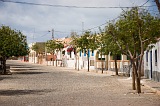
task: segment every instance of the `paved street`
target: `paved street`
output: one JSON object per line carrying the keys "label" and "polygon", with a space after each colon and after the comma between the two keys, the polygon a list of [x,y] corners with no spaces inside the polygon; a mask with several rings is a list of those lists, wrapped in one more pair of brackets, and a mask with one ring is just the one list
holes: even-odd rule
{"label": "paved street", "polygon": [[143,87],[142,88],[142,94],[136,94],[135,91],[131,90],[131,84],[127,82],[127,79],[123,77],[112,76],[105,74],[100,74],[91,72],[77,71],[72,69],[68,69],[60,67],[47,66],[28,63],[24,63],[19,61],[8,61],[7,64],[12,64],[11,69],[12,67],[12,75],[0,75],[0,106],[160,106],[160,97],[148,89]]}

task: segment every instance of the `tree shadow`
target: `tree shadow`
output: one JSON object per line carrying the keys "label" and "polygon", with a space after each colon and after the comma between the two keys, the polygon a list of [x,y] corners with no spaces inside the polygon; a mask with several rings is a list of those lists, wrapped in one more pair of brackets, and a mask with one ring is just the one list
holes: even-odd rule
{"label": "tree shadow", "polygon": [[3,96],[13,96],[24,95],[28,95],[32,94],[37,95],[43,95],[44,93],[48,93],[56,91],[56,89],[46,89],[42,90],[0,90],[0,95]]}
{"label": "tree shadow", "polygon": [[19,64],[21,65],[17,64],[7,64],[5,65],[16,67],[30,67],[32,66],[25,65]]}
{"label": "tree shadow", "polygon": [[10,66],[10,68],[34,68],[30,66],[19,66],[21,65],[17,66],[18,65],[14,66]]}
{"label": "tree shadow", "polygon": [[17,69],[12,68],[9,70],[16,71],[20,71],[33,70],[40,70],[42,69],[32,68],[15,68]]}
{"label": "tree shadow", "polygon": [[17,77],[13,77],[5,76],[1,76],[0,79],[0,81],[6,79],[12,80],[15,79],[20,79]]}
{"label": "tree shadow", "polygon": [[35,72],[27,71],[29,72],[25,71],[27,72],[12,72],[12,74],[24,74],[28,75],[37,74],[42,74],[47,73],[49,72]]}

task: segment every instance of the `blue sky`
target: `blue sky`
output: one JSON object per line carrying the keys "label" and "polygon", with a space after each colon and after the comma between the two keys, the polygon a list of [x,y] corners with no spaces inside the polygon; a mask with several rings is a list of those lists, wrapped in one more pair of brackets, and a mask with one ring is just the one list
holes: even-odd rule
{"label": "blue sky", "polygon": [[[47,32],[50,30],[54,29],[54,34],[55,38],[59,38],[69,36],[70,32],[74,31],[81,35],[82,31],[82,25],[84,30],[86,30],[100,25],[119,16],[122,10],[119,8],[120,9],[110,8],[97,9],[89,8],[90,9],[82,8],[72,8],[58,7],[40,6],[21,4],[12,3],[4,2],[0,1],[0,25],[5,25],[9,26],[13,29],[21,30],[27,37],[28,44],[29,43],[46,41],[51,39],[51,32]],[[33,0],[11,0],[9,1],[14,1],[27,2],[44,4],[59,5],[71,6],[88,7],[119,7],[138,6],[143,4],[148,0]],[[158,11],[156,7],[149,8],[149,10],[154,14],[158,14]],[[151,5],[155,5],[155,3],[151,0],[144,5],[148,5],[147,6]],[[97,28],[90,30],[94,32],[99,30]],[[104,26],[101,27],[104,28]]]}

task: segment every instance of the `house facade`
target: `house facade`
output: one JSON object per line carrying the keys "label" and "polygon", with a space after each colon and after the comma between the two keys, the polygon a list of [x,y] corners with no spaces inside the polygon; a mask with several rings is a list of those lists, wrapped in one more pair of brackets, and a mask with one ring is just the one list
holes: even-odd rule
{"label": "house facade", "polygon": [[30,45],[29,43],[29,52],[30,50],[29,57],[29,62],[32,63],[37,63],[38,61],[36,54],[36,51],[35,51],[31,49],[34,44],[35,46],[35,43],[31,43]]}
{"label": "house facade", "polygon": [[156,81],[160,82],[160,42],[159,40],[156,44],[148,45],[150,46],[154,46],[153,48],[144,52],[144,75],[145,77],[153,80]]}
{"label": "house facade", "polygon": [[[54,40],[59,41],[63,43],[64,44],[64,48],[61,50],[56,50],[54,55],[46,52],[42,54],[37,54],[36,51],[35,51],[31,49],[32,47],[35,43],[30,44],[29,47],[30,47],[29,62],[33,63],[44,64],[48,65],[57,66],[68,67],[78,69],[80,70],[83,69],[87,70],[88,68],[88,60],[87,56],[89,56],[89,69],[91,70],[95,70],[97,71],[102,69],[102,67],[104,71],[107,70],[109,70],[114,71],[115,67],[115,63],[112,55],[111,54],[107,55],[100,55],[100,52],[97,50],[84,50],[87,52],[80,50],[77,54],[76,51],[72,45],[70,45],[70,43],[72,39],[67,37],[65,38],[56,39]],[[128,67],[130,64],[129,60],[126,59],[128,58],[124,55],[119,55],[118,57],[117,64],[118,70],[122,72],[127,72],[125,71],[130,69],[128,69],[124,70],[124,66]]]}
{"label": "house facade", "polygon": [[[104,71],[108,70],[113,71],[115,70],[115,63],[112,55],[111,54],[107,55],[103,55],[101,56],[98,50],[87,50],[88,55],[84,52],[83,51],[79,51],[77,54],[75,64],[77,68],[78,70],[78,68],[81,69],[86,69],[87,71],[88,67],[88,61],[87,56],[90,56],[89,57],[89,68],[90,70],[94,70],[99,71],[97,70],[102,70],[102,67]],[[120,73],[121,72],[122,72],[130,74],[130,68],[129,70],[130,65],[130,61],[128,59],[127,61],[127,56],[123,55],[119,55],[119,57],[117,61],[117,67]]]}

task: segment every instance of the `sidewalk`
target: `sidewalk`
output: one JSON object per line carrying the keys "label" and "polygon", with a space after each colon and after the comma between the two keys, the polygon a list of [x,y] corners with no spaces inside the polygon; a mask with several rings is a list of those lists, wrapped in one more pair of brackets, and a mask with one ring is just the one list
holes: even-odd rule
{"label": "sidewalk", "polygon": [[[151,90],[157,94],[158,95],[160,95],[160,82],[157,82],[149,79],[143,78],[141,80],[141,85]],[[101,70],[90,70],[89,73],[102,75],[113,76],[115,75],[115,72],[111,71],[103,71],[103,75]],[[125,77],[128,78],[126,80],[124,79],[122,80],[128,81],[126,82],[132,83],[132,78],[129,77]],[[82,69],[80,70],[78,71],[81,72],[87,73],[87,70]]]}
{"label": "sidewalk", "polygon": [[158,82],[148,79],[142,78],[141,82],[142,84],[142,86],[144,86],[150,89],[157,94],[160,95],[160,82]]}

